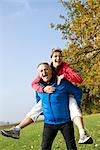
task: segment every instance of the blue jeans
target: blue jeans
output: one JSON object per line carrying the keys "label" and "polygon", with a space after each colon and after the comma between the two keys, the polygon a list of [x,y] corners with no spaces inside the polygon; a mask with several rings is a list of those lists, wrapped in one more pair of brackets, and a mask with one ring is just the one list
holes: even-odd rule
{"label": "blue jeans", "polygon": [[77,149],[74,136],[74,130],[72,121],[68,122],[67,123],[54,125],[48,124],[46,124],[45,122],[43,131],[42,146],[42,150],[51,150],[52,144],[59,130],[60,130],[60,131],[62,134],[65,140],[67,149],[70,150],[77,150]]}

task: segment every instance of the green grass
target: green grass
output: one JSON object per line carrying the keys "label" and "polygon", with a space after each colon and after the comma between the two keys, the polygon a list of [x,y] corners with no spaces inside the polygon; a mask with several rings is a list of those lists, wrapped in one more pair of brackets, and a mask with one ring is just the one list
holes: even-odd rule
{"label": "green grass", "polygon": [[[5,137],[0,134],[0,150],[41,150],[42,131],[43,126],[43,122],[38,122],[33,125],[31,125],[27,127],[22,130],[20,139],[18,140],[10,138]],[[84,116],[84,121],[85,127],[88,129],[89,135],[90,133],[94,141],[94,143],[90,145],[79,145],[78,142],[78,131],[76,127],[75,128],[75,133],[76,141],[78,149],[79,150],[100,150],[100,121],[99,123],[100,118],[100,114],[94,114],[96,115],[92,115]],[[53,145],[52,150],[64,150],[66,149],[64,140],[62,136],[59,131],[59,133],[54,141]]]}

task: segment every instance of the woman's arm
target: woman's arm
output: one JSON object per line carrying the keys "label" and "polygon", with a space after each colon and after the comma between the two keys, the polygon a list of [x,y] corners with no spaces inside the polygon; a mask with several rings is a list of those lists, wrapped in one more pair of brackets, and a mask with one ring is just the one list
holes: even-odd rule
{"label": "woman's arm", "polygon": [[64,78],[73,83],[80,83],[78,84],[82,83],[83,80],[79,74],[72,69],[69,65],[65,64],[64,67],[63,71],[64,77]]}
{"label": "woman's arm", "polygon": [[32,83],[32,88],[36,91],[40,92],[53,93],[55,90],[55,88],[51,86],[48,86],[44,87],[39,84],[40,79],[39,75],[38,77],[36,77],[34,81]]}
{"label": "woman's arm", "polygon": [[45,91],[43,89],[45,88],[43,87],[40,85],[39,86],[40,77],[39,76],[34,79],[36,80],[33,80],[32,84],[32,88],[36,91],[41,92]]}

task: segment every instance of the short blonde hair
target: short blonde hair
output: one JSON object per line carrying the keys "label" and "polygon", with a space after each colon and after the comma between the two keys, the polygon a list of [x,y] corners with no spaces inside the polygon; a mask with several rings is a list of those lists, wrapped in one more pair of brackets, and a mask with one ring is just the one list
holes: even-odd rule
{"label": "short blonde hair", "polygon": [[53,55],[56,51],[57,52],[61,53],[62,56],[62,50],[59,48],[53,48],[51,54],[51,59]]}

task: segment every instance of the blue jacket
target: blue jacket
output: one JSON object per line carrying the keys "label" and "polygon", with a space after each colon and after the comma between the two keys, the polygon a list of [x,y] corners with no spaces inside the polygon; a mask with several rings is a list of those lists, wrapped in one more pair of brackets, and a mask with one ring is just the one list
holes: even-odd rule
{"label": "blue jacket", "polygon": [[[42,108],[44,116],[44,122],[50,124],[61,124],[67,122],[71,120],[70,118],[69,105],[69,94],[75,95],[74,96],[76,100],[78,105],[80,106],[80,102],[82,94],[82,92],[80,88],[75,86],[68,81],[66,80],[62,80],[60,84],[61,85],[57,85],[56,81],[53,79],[55,78],[53,78],[50,83],[49,85],[51,85],[55,87],[56,88],[55,92],[51,93],[51,94],[39,92],[37,92],[37,99],[40,100],[41,98],[42,102]],[[41,79],[40,84],[41,85],[45,87],[48,84],[44,83]]]}

